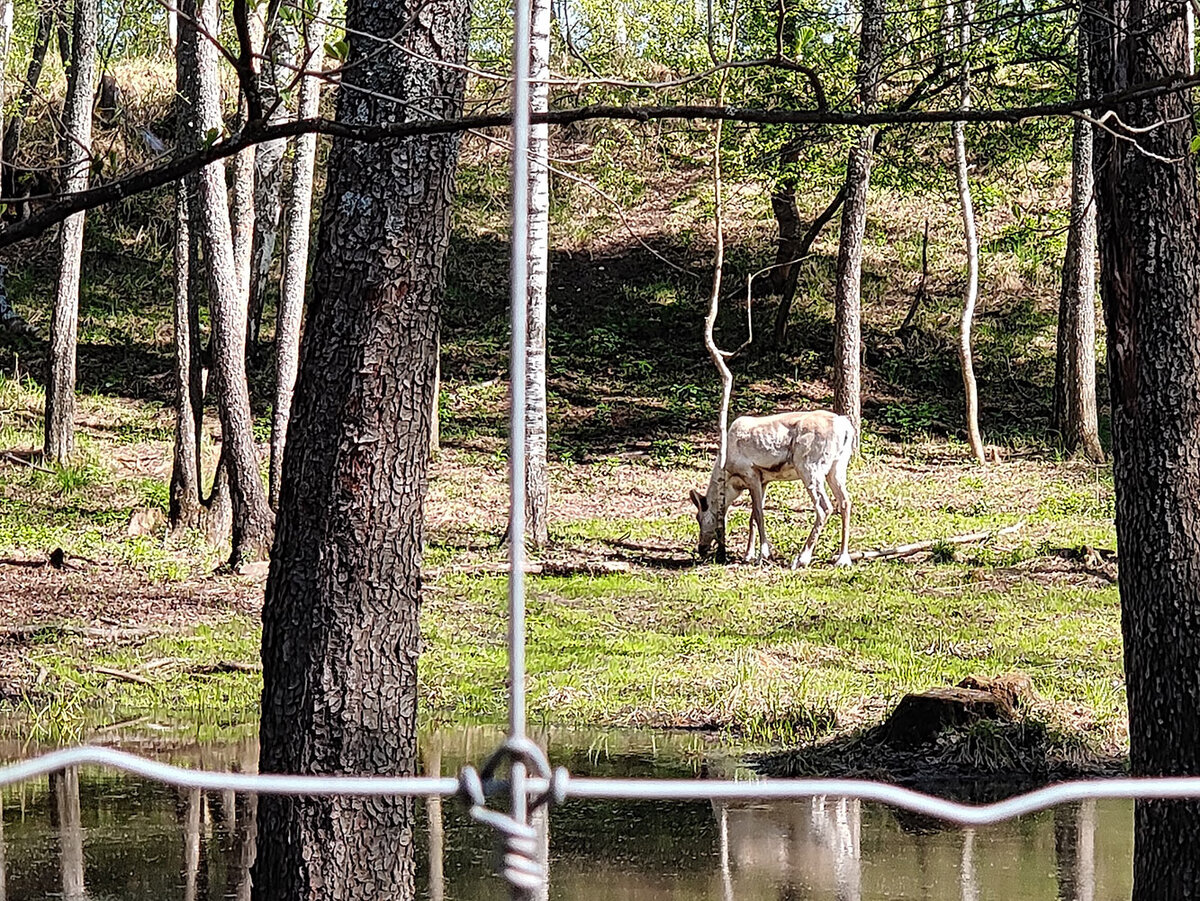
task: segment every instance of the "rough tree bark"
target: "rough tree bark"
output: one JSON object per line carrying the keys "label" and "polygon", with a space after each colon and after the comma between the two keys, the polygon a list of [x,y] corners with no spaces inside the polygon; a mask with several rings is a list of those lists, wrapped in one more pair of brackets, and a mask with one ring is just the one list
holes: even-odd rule
{"label": "rough tree bark", "polygon": [[[957,184],[963,221],[967,258],[967,282],[961,319],[958,350],[964,388],[968,438],[973,454],[980,463],[986,462],[978,420],[978,391],[973,366],[971,333],[978,292],[979,246],[969,180],[964,121],[957,121],[952,124],[952,137],[955,155]],[[954,0],[947,0],[943,17],[948,47],[962,57],[960,75],[960,109],[969,109],[971,101],[968,63],[966,56],[973,18],[974,0],[960,0],[956,23]]]}
{"label": "rough tree bark", "polygon": [[[834,376],[834,411],[850,419],[858,436],[861,430],[861,273],[871,166],[875,132],[872,127],[859,130],[849,155],[839,248],[835,294]],[[876,105],[884,39],[885,0],[865,0],[862,7],[861,40],[857,77],[860,107],[865,112],[873,111]]]}
{"label": "rough tree bark", "polygon": [[[245,361],[246,313],[245,281],[239,282],[234,263],[233,244],[223,165],[219,161],[200,169],[198,192],[202,223],[202,240],[209,293],[211,317],[212,362],[222,434],[222,456],[228,473],[232,518],[231,565],[264,556],[269,548],[273,525],[255,449]],[[196,58],[198,136],[221,126],[217,51],[210,40],[198,40]],[[216,35],[219,24],[218,0],[203,0],[199,5],[200,30]]]}
{"label": "rough tree bark", "polygon": [[[173,329],[175,357],[175,429],[172,472],[169,494],[169,524],[173,532],[200,527],[202,517],[200,440],[202,432],[203,390],[201,382],[199,310],[199,299],[195,290],[199,266],[193,265],[198,236],[192,226],[197,203],[198,179],[193,175],[177,182],[175,190],[175,232],[173,248]],[[180,153],[186,153],[195,148],[199,132],[196,117],[196,30],[186,27],[176,43],[176,145]],[[181,6],[189,21],[195,16],[196,0],[182,0]]]}
{"label": "rough tree bark", "polygon": [[[81,263],[85,214],[81,212],[66,219],[61,227],[59,239],[60,265],[50,329],[49,367],[46,386],[44,452],[47,459],[65,463],[74,451],[74,428],[76,353]],[[64,118],[66,161],[65,192],[84,191],[90,183],[93,87],[97,70],[98,0],[75,0],[73,23],[73,44],[75,53],[70,66]]]}
{"label": "rough tree bark", "polygon": [[[548,542],[549,495],[546,376],[547,348],[546,344],[547,292],[549,253],[549,203],[548,126],[534,124],[530,131],[528,189],[529,193],[527,334],[525,439],[526,443],[526,536],[531,546],[540,547]],[[548,111],[550,0],[531,0],[531,33],[530,96],[532,113]]]}
{"label": "rough tree bark", "polygon": [[[1131,763],[1133,775],[1200,775],[1200,503],[1200,209],[1195,161],[1188,147],[1195,133],[1190,92],[1148,97],[1118,105],[1113,121],[1128,130],[1119,138],[1102,129],[1096,132],[1094,164],[1112,412],[1112,449]],[[1087,0],[1085,14],[1095,92],[1108,92],[1186,72],[1189,56],[1182,3],[1172,0]],[[1200,896],[1200,801],[1138,801],[1135,808],[1134,901],[1172,901]]]}
{"label": "rough tree bark", "polygon": [[801,223],[796,201],[796,174],[794,170],[799,161],[800,153],[800,142],[794,138],[786,143],[780,153],[780,163],[784,173],[771,196],[772,211],[777,223],[778,235],[775,263],[769,277],[773,291],[781,293],[787,284],[792,268],[792,262],[800,255],[797,251],[800,238]]}
{"label": "rough tree bark", "polygon": [[[1096,319],[1095,298],[1096,206],[1093,200],[1092,124],[1078,117],[1074,123],[1070,221],[1065,256],[1059,306],[1053,423],[1065,449],[1071,453],[1079,453],[1092,462],[1102,463],[1105,459],[1098,432],[1096,385]],[[1077,97],[1089,97],[1088,42],[1081,35],[1078,39]]]}
{"label": "rough tree bark", "polygon": [[[265,301],[270,285],[270,275],[279,235],[282,205],[283,161],[287,140],[276,140],[257,145],[254,157],[254,219],[249,281],[249,328],[248,345],[252,351],[258,345]],[[265,51],[260,88],[269,123],[284,121],[290,114],[287,100],[281,93],[281,88],[290,78],[295,60],[294,33],[290,26],[285,26],[283,16],[277,14],[267,23]]]}
{"label": "rough tree bark", "polygon": [[[414,774],[416,765],[417,659],[423,525],[438,322],[458,138],[449,134],[359,144],[334,138],[292,420],[285,456],[279,519],[263,613],[263,689],[260,766],[262,772]],[[254,868],[254,897],[265,900],[412,898],[414,890],[414,806],[411,798],[325,798],[260,797],[258,855]],[[454,117],[462,114],[469,11],[464,0],[349,0],[346,13],[349,54],[338,96],[338,121],[401,121],[408,115]],[[421,96],[420,113],[412,113],[384,96]],[[398,36],[382,43],[369,35]]]}
{"label": "rough tree bark", "polygon": [[[299,361],[299,348],[305,289],[307,281],[312,201],[317,140],[315,134],[305,134],[296,139],[287,193],[285,219],[285,241],[282,256],[282,279],[275,334],[276,376],[270,455],[269,496],[271,508],[278,509],[284,451]],[[326,20],[330,14],[331,0],[318,0],[315,17],[306,23],[299,63],[305,71],[317,71],[323,67]],[[300,83],[296,114],[301,118],[310,118],[318,114],[322,80],[315,76],[304,76]]]}

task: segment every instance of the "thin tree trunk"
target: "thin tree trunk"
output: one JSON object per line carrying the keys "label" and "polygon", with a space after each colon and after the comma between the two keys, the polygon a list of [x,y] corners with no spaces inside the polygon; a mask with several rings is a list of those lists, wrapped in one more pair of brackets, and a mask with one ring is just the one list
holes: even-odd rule
{"label": "thin tree trunk", "polygon": [[[50,330],[50,355],[46,392],[44,453],[47,459],[66,464],[74,449],[74,427],[76,356],[81,263],[85,214],[81,212],[67,218],[61,227],[59,244],[60,266]],[[88,187],[91,164],[92,106],[97,57],[98,0],[75,0],[73,31],[75,52],[70,69],[64,119],[67,175],[64,187],[67,192],[83,191]]]}
{"label": "thin tree trunk", "polygon": [[[548,126],[534,124],[530,130],[528,188],[529,193],[527,334],[525,439],[526,443],[526,536],[532,546],[541,547],[548,542],[549,496],[546,373],[547,350],[546,341],[548,266],[549,260],[549,205]],[[532,0],[530,88],[531,112],[548,111],[550,0]]]}
{"label": "thin tree trunk", "polygon": [[14,0],[0,0],[0,160],[3,160],[3,134],[4,130],[3,119],[3,110],[6,99],[5,82],[3,75],[7,70],[13,26],[14,6]]}
{"label": "thin tree trunk", "polygon": [[[256,145],[254,161],[254,225],[250,268],[249,347],[252,353],[259,342],[264,307],[270,283],[270,275],[278,242],[282,207],[283,161],[287,140],[281,139]],[[267,23],[266,52],[260,86],[269,123],[279,122],[288,118],[290,111],[286,98],[281,95],[282,84],[290,74],[295,55],[294,35],[282,16],[276,14],[275,21]]]}
{"label": "thin tree trunk", "polygon": [[[417,664],[422,542],[437,334],[458,142],[456,135],[427,135],[363,144],[334,137],[313,278],[313,294],[284,465],[278,527],[263,611],[263,689],[260,772],[414,775],[416,771]],[[253,897],[277,901],[412,898],[414,889],[414,807],[412,798],[329,798],[261,796]],[[462,115],[469,12],[463,0],[349,0],[345,16],[349,53],[338,98],[338,121],[385,121]],[[420,84],[424,109],[410,112],[383,97],[403,95]],[[374,40],[368,35],[397,35],[396,43]]]}
{"label": "thin tree trunk", "polygon": [[3,162],[3,177],[0,181],[0,187],[5,197],[19,196],[20,189],[14,164],[20,148],[24,121],[37,90],[53,30],[55,17],[55,0],[42,0],[38,8],[38,16],[35,34],[25,78],[16,100],[3,140],[3,152],[0,158]]}
{"label": "thin tree trunk", "polygon": [[[198,199],[198,178],[193,174],[177,181],[175,191],[175,238],[173,248],[173,327],[175,358],[175,431],[172,472],[169,493],[169,525],[173,533],[200,527],[203,510],[201,487],[202,472],[200,455],[204,390],[201,382],[198,281],[199,261],[195,259],[199,236],[192,226],[196,218]],[[196,68],[197,34],[194,28],[186,28],[180,40],[173,41],[176,51],[175,141],[179,153],[188,153],[196,147],[198,134]]]}
{"label": "thin tree trunk", "polygon": [[[873,147],[875,138],[874,128],[863,128],[849,154],[846,181],[846,198],[843,207],[835,295],[834,380],[834,411],[850,419],[855,428],[856,442],[861,429],[861,274]],[[885,0],[866,0],[862,8],[861,43],[857,79],[861,107],[864,112],[871,112],[876,105],[877,89],[883,52]]]}
{"label": "thin tree trunk", "polygon": [[[1096,209],[1093,199],[1092,125],[1087,120],[1076,118],[1073,141],[1071,209],[1058,316],[1056,370],[1053,418],[1055,427],[1066,450],[1071,453],[1079,453],[1093,462],[1103,463],[1105,456],[1099,439],[1096,390],[1096,320],[1095,297]],[[1090,97],[1087,42],[1081,35],[1078,39],[1077,97]]]}
{"label": "thin tree trunk", "polygon": [[54,806],[54,818],[57,829],[60,855],[62,898],[66,901],[83,901],[86,897],[84,874],[84,855],[78,767],[71,767],[49,775],[49,787]]}
{"label": "thin tree trunk", "polygon": [[[305,134],[296,139],[290,177],[287,190],[285,242],[282,255],[282,285],[276,321],[275,347],[276,353],[276,379],[270,454],[270,501],[272,508],[278,509],[284,451],[299,361],[299,347],[308,262],[316,148],[316,134]],[[323,68],[326,21],[330,12],[330,0],[319,0],[314,18],[308,22],[299,64],[308,72]],[[310,118],[318,114],[322,81],[317,76],[306,76],[301,80],[297,105],[299,118]]]}
{"label": "thin tree trunk", "polygon": [[[973,454],[980,463],[986,462],[978,418],[978,390],[973,366],[971,332],[978,292],[979,246],[970,187],[965,135],[965,125],[961,120],[952,123],[952,136],[955,154],[957,183],[963,220],[968,269],[962,316],[960,322],[959,357],[964,387],[968,438]],[[947,42],[962,58],[960,80],[960,109],[969,109],[971,103],[968,64],[964,56],[970,44],[970,31],[973,18],[974,0],[959,0],[958,23],[954,21],[954,1],[948,0],[944,14],[944,23],[947,28]]]}
{"label": "thin tree trunk", "polygon": [[[223,443],[222,454],[228,474],[232,517],[231,565],[263,557],[269,549],[272,530],[272,515],[268,505],[253,438],[252,421],[245,364],[246,304],[245,282],[239,282],[233,260],[233,245],[223,166],[218,161],[203,168],[199,174],[199,199],[202,215],[202,242],[208,279],[211,316],[213,368]],[[220,116],[217,53],[211,42],[202,38],[197,44],[198,115],[199,135],[219,126]],[[214,35],[218,26],[217,0],[203,0],[200,10],[202,30]]]}
{"label": "thin tree trunk", "polygon": [[[1188,148],[1195,134],[1191,94],[1171,92],[1116,105],[1114,119],[1124,131],[1121,139],[1097,129],[1094,164],[1112,412],[1112,449],[1122,622],[1132,775],[1200,775],[1200,507],[1200,208],[1195,161]],[[1084,10],[1095,96],[1178,75],[1188,69],[1187,35],[1180,4],[1166,0],[1089,0]],[[1137,801],[1136,805],[1132,901],[1183,901],[1200,895],[1200,801]]]}
{"label": "thin tree trunk", "polygon": [[845,200],[847,187],[844,182],[839,191],[823,211],[814,220],[801,240],[796,244],[780,304],[776,311],[773,329],[773,343],[776,348],[782,348],[786,336],[787,326],[798,285],[800,268],[796,263],[808,254],[820,233],[841,207]]}
{"label": "thin tree trunk", "polygon": [[782,293],[788,283],[794,260],[801,255],[797,252],[801,224],[796,201],[796,176],[794,169],[800,158],[800,143],[794,139],[785,144],[781,152],[780,162],[784,172],[771,196],[772,211],[778,225],[778,240],[775,262],[769,277],[773,290]]}
{"label": "thin tree trunk", "polygon": [[[232,181],[231,198],[228,209],[232,236],[232,257],[237,289],[249,316],[250,276],[256,216],[255,207],[255,172],[256,148],[252,146],[234,155],[229,172]],[[263,42],[263,22],[257,11],[252,7],[248,12],[248,30],[253,54],[260,53]],[[238,115],[238,128],[244,128],[248,114],[246,98],[242,95]]]}

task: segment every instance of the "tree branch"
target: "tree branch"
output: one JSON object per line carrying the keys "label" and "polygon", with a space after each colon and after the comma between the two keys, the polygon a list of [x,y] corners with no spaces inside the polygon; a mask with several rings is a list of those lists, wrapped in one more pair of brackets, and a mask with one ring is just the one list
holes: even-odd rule
{"label": "tree branch", "polygon": [[[939,110],[894,109],[868,113],[824,110],[793,110],[747,107],[688,105],[666,106],[590,106],[535,114],[531,121],[559,125],[599,119],[645,122],[661,120],[700,120],[735,121],[750,124],[802,124],[836,126],[901,125],[951,123],[955,121],[1014,123],[1036,117],[1073,116],[1094,111],[1103,113],[1131,101],[1181,92],[1200,85],[1200,74],[1189,76],[1174,75],[1095,98],[999,109]],[[81,192],[67,195],[23,220],[0,228],[0,249],[40,233],[76,213],[168,184],[210,163],[222,160],[258,143],[312,133],[365,142],[376,142],[416,136],[507,126],[512,121],[509,112],[455,119],[424,119],[404,122],[354,123],[318,118],[263,124],[251,121],[236,135],[154,167]]]}

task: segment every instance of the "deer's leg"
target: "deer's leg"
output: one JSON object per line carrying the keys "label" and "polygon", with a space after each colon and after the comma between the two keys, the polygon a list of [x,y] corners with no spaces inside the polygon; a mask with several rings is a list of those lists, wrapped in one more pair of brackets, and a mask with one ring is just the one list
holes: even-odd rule
{"label": "deer's leg", "polygon": [[811,532],[800,554],[796,559],[795,565],[807,567],[811,562],[812,556],[822,528],[832,512],[832,505],[822,486],[819,477],[812,477],[805,484],[814,503],[815,511],[815,521]]}
{"label": "deer's leg", "polygon": [[765,493],[765,485],[759,478],[750,482],[748,487],[751,495],[752,504],[750,524],[750,534],[747,550],[747,559],[756,559],[752,556],[754,531],[757,526],[759,540],[758,560],[763,561],[768,560],[770,553],[770,546],[766,537],[764,509]]}
{"label": "deer's leg", "polygon": [[845,481],[846,473],[846,460],[837,461],[827,477],[827,481],[830,489],[833,494],[837,509],[840,513],[842,526],[840,552],[835,562],[835,566],[851,566],[851,561],[848,551],[850,520],[852,505]]}

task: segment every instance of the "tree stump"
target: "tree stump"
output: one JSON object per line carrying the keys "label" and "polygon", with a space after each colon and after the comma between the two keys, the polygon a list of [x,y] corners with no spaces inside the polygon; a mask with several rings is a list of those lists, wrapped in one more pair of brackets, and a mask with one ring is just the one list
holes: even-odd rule
{"label": "tree stump", "polygon": [[882,740],[895,747],[912,748],[931,742],[943,729],[964,727],[981,720],[1012,722],[1015,718],[1017,709],[1033,692],[1028,676],[1017,673],[996,677],[968,677],[954,687],[936,688],[924,692],[906,695],[881,727]]}

